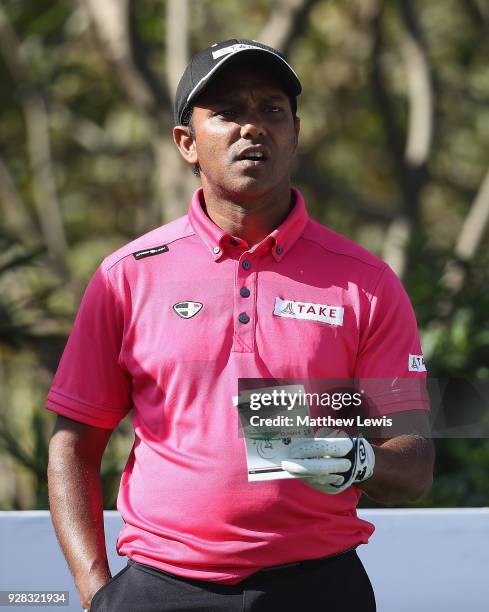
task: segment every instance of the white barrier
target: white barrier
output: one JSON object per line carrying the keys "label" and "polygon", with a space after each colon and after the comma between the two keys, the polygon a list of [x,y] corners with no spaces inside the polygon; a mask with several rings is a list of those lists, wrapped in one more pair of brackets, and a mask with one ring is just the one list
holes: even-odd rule
{"label": "white barrier", "polygon": [[[489,508],[471,509],[445,509],[401,510],[397,509],[361,510],[359,514],[376,525],[376,530],[368,545],[358,549],[375,589],[379,612],[484,612],[489,609]],[[10,609],[20,612],[31,612],[35,610],[51,610],[80,611],[78,595],[54,534],[49,513],[41,511],[23,512],[0,512],[0,591],[69,591],[70,604],[59,608],[16,606]],[[125,559],[118,557],[115,551],[115,541],[122,522],[117,512],[105,512],[105,521],[107,548],[113,574],[125,565]]]}

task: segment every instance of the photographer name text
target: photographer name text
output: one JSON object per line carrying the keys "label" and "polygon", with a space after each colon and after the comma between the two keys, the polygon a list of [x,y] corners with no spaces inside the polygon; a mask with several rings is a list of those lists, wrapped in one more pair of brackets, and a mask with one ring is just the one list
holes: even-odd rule
{"label": "photographer name text", "polygon": [[365,418],[359,415],[349,418],[336,418],[329,415],[327,416],[311,417],[308,415],[298,415],[294,416],[282,415],[277,415],[273,417],[261,417],[258,415],[254,415],[250,418],[249,422],[252,427],[355,427],[392,427],[392,419],[386,416]]}

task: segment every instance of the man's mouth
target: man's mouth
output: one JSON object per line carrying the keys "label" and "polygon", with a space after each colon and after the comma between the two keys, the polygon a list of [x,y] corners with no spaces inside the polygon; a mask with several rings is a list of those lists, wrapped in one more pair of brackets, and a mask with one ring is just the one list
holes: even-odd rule
{"label": "man's mouth", "polygon": [[243,162],[247,162],[253,165],[260,165],[268,160],[268,151],[263,147],[258,145],[256,146],[248,147],[244,149],[236,156],[235,161]]}

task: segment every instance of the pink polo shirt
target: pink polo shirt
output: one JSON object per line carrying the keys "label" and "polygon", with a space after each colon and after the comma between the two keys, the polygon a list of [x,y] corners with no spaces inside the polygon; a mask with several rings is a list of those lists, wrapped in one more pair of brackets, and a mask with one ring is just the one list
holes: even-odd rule
{"label": "pink polo shirt", "polygon": [[[132,409],[135,442],[121,480],[117,506],[125,522],[117,543],[118,554],[181,576],[233,584],[264,567],[333,554],[367,542],[374,526],[355,515],[361,492],[355,485],[335,497],[319,493],[297,479],[248,483],[244,442],[238,435],[238,414],[232,403],[239,378],[425,378],[415,316],[403,287],[389,267],[369,252],[309,218],[301,194],[295,190],[295,204],[285,221],[260,243],[250,248],[215,225],[201,208],[202,190],[195,192],[188,215],[144,235],[106,258],[94,275],[86,291],[47,400],[48,408],[68,418],[102,428],[113,428]],[[401,392],[394,403],[382,406],[382,412],[428,408],[423,394],[416,385]],[[302,303],[305,315],[311,304],[334,308],[321,314],[337,318],[326,321],[296,316]]]}

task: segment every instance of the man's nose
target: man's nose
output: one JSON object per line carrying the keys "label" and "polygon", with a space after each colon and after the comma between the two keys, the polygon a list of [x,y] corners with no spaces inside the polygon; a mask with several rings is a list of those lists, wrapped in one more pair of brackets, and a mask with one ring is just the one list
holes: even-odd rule
{"label": "man's nose", "polygon": [[246,139],[252,140],[265,135],[266,130],[262,123],[256,118],[252,118],[250,117],[246,119],[246,121],[241,127],[241,138]]}

